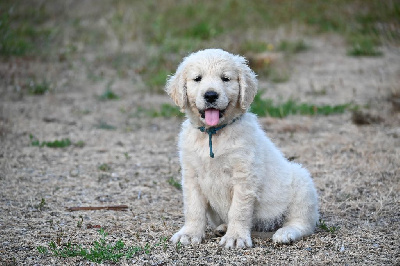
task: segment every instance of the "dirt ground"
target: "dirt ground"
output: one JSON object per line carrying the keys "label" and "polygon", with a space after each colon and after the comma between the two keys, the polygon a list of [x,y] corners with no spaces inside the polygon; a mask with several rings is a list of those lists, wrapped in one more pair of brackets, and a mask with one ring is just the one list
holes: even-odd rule
{"label": "dirt ground", "polygon": [[[36,247],[45,246],[52,241],[63,243],[69,242],[89,246],[99,238],[98,227],[105,228],[110,242],[122,239],[127,246],[156,245],[162,237],[169,237],[183,225],[182,192],[167,181],[172,177],[178,181],[180,173],[176,144],[181,118],[148,117],[137,112],[138,106],[156,108],[162,103],[173,103],[166,95],[145,93],[141,79],[120,78],[113,81],[112,90],[120,96],[120,100],[100,101],[97,97],[103,93],[108,81],[91,82],[86,77],[85,68],[80,61],[73,62],[72,67],[61,61],[54,62],[26,57],[0,60],[0,112],[0,265],[91,265],[92,263],[79,257],[61,258],[39,253]],[[400,51],[393,47],[382,47],[383,57],[348,57],[342,39],[336,36],[322,36],[309,38],[311,49],[292,58],[292,73],[288,82],[275,84],[260,80],[260,87],[267,88],[263,96],[275,99],[293,98],[319,104],[339,104],[351,102],[362,107],[363,111],[376,118],[369,125],[354,124],[350,110],[342,114],[323,116],[290,116],[283,119],[259,118],[269,136],[284,153],[310,170],[319,194],[321,219],[330,227],[340,227],[334,234],[318,228],[316,233],[291,245],[274,245],[269,238],[253,237],[254,248],[242,250],[226,250],[218,246],[219,239],[208,229],[206,238],[202,245],[177,248],[172,244],[154,247],[149,254],[139,253],[131,259],[123,259],[117,264],[136,265],[254,265],[262,264],[305,265],[337,264],[346,265],[400,265],[400,113],[390,100],[392,92],[400,90]],[[57,77],[52,91],[38,96],[27,94],[11,85],[10,79],[27,77],[34,72]],[[30,134],[42,142],[68,138],[75,144],[81,141],[84,145],[73,145],[62,149],[32,146]],[[65,208],[79,206],[108,206],[120,204],[128,205],[128,211],[103,210],[70,212]],[[100,125],[105,122],[113,126],[114,130],[108,130]],[[103,163],[111,167],[107,172],[98,169]],[[112,71],[104,67],[102,71]]]}

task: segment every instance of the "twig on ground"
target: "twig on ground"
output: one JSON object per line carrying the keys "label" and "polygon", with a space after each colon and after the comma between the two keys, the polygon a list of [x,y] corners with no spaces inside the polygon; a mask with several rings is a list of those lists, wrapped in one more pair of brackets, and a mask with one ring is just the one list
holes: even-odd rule
{"label": "twig on ground", "polygon": [[81,211],[98,210],[106,210],[123,211],[127,211],[128,207],[127,205],[116,205],[114,206],[100,206],[94,207],[96,206],[78,207],[67,207],[66,209],[69,211]]}

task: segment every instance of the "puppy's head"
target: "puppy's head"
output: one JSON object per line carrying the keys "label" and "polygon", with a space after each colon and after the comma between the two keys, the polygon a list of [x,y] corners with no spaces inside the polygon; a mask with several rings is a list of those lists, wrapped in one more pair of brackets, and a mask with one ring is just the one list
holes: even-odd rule
{"label": "puppy's head", "polygon": [[225,51],[218,49],[206,49],[192,54],[185,58],[179,66],[175,74],[169,78],[165,89],[174,101],[187,115],[194,123],[209,126],[217,126],[228,122],[235,117],[247,111],[257,91],[257,82],[255,73],[249,68],[246,61],[243,57],[231,54]]}

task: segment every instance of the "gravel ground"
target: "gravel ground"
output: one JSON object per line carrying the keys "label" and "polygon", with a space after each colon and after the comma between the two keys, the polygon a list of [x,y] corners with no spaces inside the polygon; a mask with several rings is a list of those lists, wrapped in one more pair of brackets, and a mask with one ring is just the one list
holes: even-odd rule
{"label": "gravel ground", "polygon": [[[27,58],[0,60],[0,135],[0,265],[92,265],[81,257],[63,258],[38,253],[37,246],[46,246],[52,241],[62,244],[69,242],[87,246],[99,239],[98,228],[103,228],[108,233],[107,240],[111,242],[122,239],[127,246],[154,246],[164,237],[168,238],[183,225],[181,191],[167,182],[171,177],[178,180],[180,173],[176,144],[181,118],[149,117],[138,111],[138,107],[155,108],[162,103],[172,103],[166,95],[147,94],[139,80],[116,79],[112,85],[113,91],[120,96],[119,100],[102,101],[98,99],[107,85],[107,81],[89,82],[85,77],[84,68],[78,60],[69,68],[66,63]],[[259,118],[267,133],[287,157],[292,157],[311,171],[319,194],[321,219],[330,227],[340,228],[333,233],[318,228],[316,233],[291,245],[274,245],[269,237],[253,237],[254,248],[242,250],[225,250],[218,246],[219,239],[208,229],[205,241],[200,246],[176,247],[170,244],[154,247],[149,254],[142,252],[129,259],[124,258],[117,264],[142,265],[226,265],[291,264],[318,265],[322,264],[375,265],[400,265],[400,114],[390,102],[391,93],[400,89],[400,54],[397,48],[382,48],[385,56],[373,58],[356,58],[347,56],[341,38],[332,36],[310,38],[311,49],[292,58],[292,74],[288,82],[275,84],[260,80],[260,87],[267,88],[264,96],[276,99],[293,97],[305,102],[336,104],[351,102],[361,106],[369,106],[362,111],[375,118],[366,125],[355,124],[350,110],[341,115],[319,116],[291,116],[283,119]],[[41,96],[30,95],[11,86],[11,79],[29,77],[33,72],[58,77],[54,90]],[[30,134],[42,142],[68,138],[75,144],[81,141],[84,145],[72,145],[62,149],[32,146]],[[121,204],[128,205],[128,211],[103,210],[70,212],[65,208],[80,206],[108,206]],[[111,168],[104,172],[98,168],[105,163]],[[113,130],[104,129],[106,123],[113,126]]]}

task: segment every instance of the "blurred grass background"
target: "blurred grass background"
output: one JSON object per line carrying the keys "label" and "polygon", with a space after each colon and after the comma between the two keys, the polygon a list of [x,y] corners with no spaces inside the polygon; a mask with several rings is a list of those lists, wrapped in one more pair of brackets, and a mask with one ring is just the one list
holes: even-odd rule
{"label": "blurred grass background", "polygon": [[[80,1],[75,0],[67,1],[56,0],[52,1],[24,0],[4,1],[0,1],[0,54],[4,61],[12,57],[32,57],[50,61],[71,62],[78,60],[85,64],[88,79],[94,82],[107,78],[129,78],[135,74],[144,82],[147,92],[160,93],[168,75],[172,74],[182,57],[196,50],[213,47],[218,47],[234,53],[243,54],[251,59],[254,54],[278,51],[285,54],[292,54],[309,49],[302,36],[330,34],[338,34],[346,41],[348,56],[380,56],[383,52],[378,48],[383,45],[400,46],[400,0],[333,0],[329,1],[311,0],[251,0],[247,1],[231,0],[210,1],[180,0],[148,1],[129,0],[108,1],[104,0]],[[267,63],[260,64],[251,60],[252,66],[262,79],[268,79],[272,82],[285,82],[291,74],[284,70],[279,73]],[[107,73],[99,71],[103,66],[113,69],[113,77],[105,77]],[[270,40],[271,32],[290,32],[274,38]],[[283,36],[296,36],[288,40]]]}

